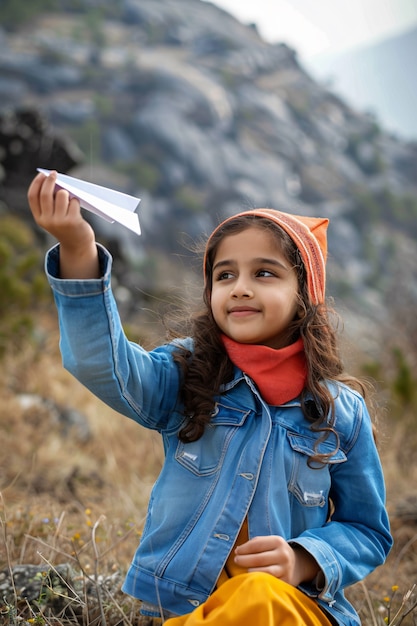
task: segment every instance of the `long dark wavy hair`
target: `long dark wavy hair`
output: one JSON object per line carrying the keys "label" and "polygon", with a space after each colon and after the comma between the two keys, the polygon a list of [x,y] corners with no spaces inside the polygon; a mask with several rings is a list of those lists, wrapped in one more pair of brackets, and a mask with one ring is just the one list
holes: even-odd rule
{"label": "long dark wavy hair", "polygon": [[307,366],[307,382],[301,397],[301,408],[312,429],[321,432],[320,443],[333,433],[336,443],[333,451],[325,454],[316,452],[312,460],[324,464],[338,448],[338,437],[334,425],[334,399],[324,380],[330,380],[344,382],[365,396],[367,384],[345,373],[337,342],[337,314],[327,303],[313,305],[308,292],[305,266],[298,250],[291,238],[280,227],[270,220],[252,215],[244,215],[228,221],[216,231],[209,241],[206,253],[205,282],[203,298],[204,307],[191,317],[191,335],[194,340],[194,349],[192,353],[181,348],[174,355],[175,360],[180,364],[183,372],[182,399],[185,409],[185,422],[179,433],[180,440],[186,443],[199,440],[210,421],[221,385],[232,379],[234,367],[221,341],[221,332],[213,318],[210,304],[212,284],[212,269],[218,245],[225,237],[240,233],[249,228],[255,227],[271,233],[287,260],[297,271],[299,310],[288,330],[288,343],[295,341],[301,336],[303,340]]}

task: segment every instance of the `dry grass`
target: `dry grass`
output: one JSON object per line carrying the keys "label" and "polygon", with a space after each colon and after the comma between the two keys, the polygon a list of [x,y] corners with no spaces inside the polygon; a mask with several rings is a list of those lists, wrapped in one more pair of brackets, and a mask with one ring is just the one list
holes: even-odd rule
{"label": "dry grass", "polygon": [[[158,435],[144,429],[115,413],[97,400],[66,373],[60,365],[55,317],[45,315],[40,332],[42,349],[29,345],[7,356],[1,364],[0,412],[1,462],[0,470],[1,512],[0,543],[0,571],[19,564],[39,565],[46,579],[41,598],[34,605],[17,598],[17,589],[14,602],[5,599],[0,614],[6,624],[33,623],[57,626],[76,623],[85,626],[96,624],[139,624],[137,603],[120,594],[120,584],[138,542],[152,484],[161,467],[163,455]],[[365,584],[356,585],[349,593],[361,613],[363,624],[371,626],[388,623],[416,624],[416,611],[406,612],[417,599],[413,585],[417,580],[417,520],[402,521],[397,516],[398,505],[413,493],[417,496],[417,466],[411,462],[417,434],[399,422],[393,431],[386,422],[381,449],[388,487],[388,505],[393,521],[396,545],[386,565],[369,577]],[[76,427],[65,433],[61,424],[43,405],[23,408],[21,394],[36,394],[61,406],[75,408],[85,416],[90,432],[90,438],[81,437]],[[62,581],[63,592],[56,591],[48,577],[62,563],[69,564],[81,573],[82,587],[68,598],[68,585]],[[44,595],[66,596],[66,605],[55,614],[45,610]],[[411,596],[401,607],[403,596],[410,592]],[[406,448],[411,457],[402,462]],[[409,446],[412,431],[414,445]]]}

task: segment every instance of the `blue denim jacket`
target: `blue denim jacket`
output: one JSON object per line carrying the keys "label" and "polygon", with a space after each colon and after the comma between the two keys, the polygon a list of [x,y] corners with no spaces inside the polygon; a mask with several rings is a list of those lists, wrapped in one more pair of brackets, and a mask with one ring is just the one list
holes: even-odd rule
{"label": "blue denim jacket", "polygon": [[[236,368],[234,379],[220,391],[210,425],[198,441],[186,444],[179,441],[177,434],[184,418],[179,397],[181,371],[172,358],[175,342],[149,352],[125,338],[110,285],[111,257],[99,246],[103,278],[95,280],[62,280],[58,278],[59,246],[48,253],[46,266],[59,314],[63,365],[99,398],[120,413],[161,434],[166,456],[164,466],[153,488],[142,538],[124,583],[124,591],[142,600],[151,614],[162,606],[166,616],[190,612],[211,594],[244,520],[248,519],[249,536],[280,535],[290,542],[304,547],[316,560],[322,571],[319,581],[299,586],[342,625],[360,625],[358,615],[343,595],[343,589],[361,579],[384,561],[392,544],[384,501],[385,491],[381,466],[374,443],[369,415],[361,396],[342,384],[329,383],[335,397],[336,425],[340,440],[340,447],[325,467],[313,470],[308,464],[317,436],[303,416],[298,398],[281,406],[267,406],[251,379]],[[328,440],[319,448],[323,451],[334,450],[334,441]],[[329,502],[335,506],[329,522]],[[183,342],[192,350],[191,338]]]}

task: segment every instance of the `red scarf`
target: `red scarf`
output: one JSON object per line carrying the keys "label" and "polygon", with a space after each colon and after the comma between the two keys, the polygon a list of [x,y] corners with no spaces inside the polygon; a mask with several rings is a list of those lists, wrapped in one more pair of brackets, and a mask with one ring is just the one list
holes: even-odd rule
{"label": "red scarf", "polygon": [[234,364],[254,380],[264,400],[271,405],[280,405],[291,400],[299,395],[305,386],[307,374],[307,368],[302,337],[294,343],[281,349],[275,349],[262,345],[244,344],[236,342],[225,335],[222,335],[222,340],[229,357]]}

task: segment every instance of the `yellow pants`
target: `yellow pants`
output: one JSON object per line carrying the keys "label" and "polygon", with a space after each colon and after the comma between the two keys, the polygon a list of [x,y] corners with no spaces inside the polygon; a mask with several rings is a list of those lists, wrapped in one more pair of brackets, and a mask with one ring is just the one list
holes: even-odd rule
{"label": "yellow pants", "polygon": [[231,578],[217,589],[205,602],[189,614],[171,618],[164,622],[164,626],[300,626],[331,626],[331,623],[315,602],[296,588],[267,573],[259,572],[240,574]]}

